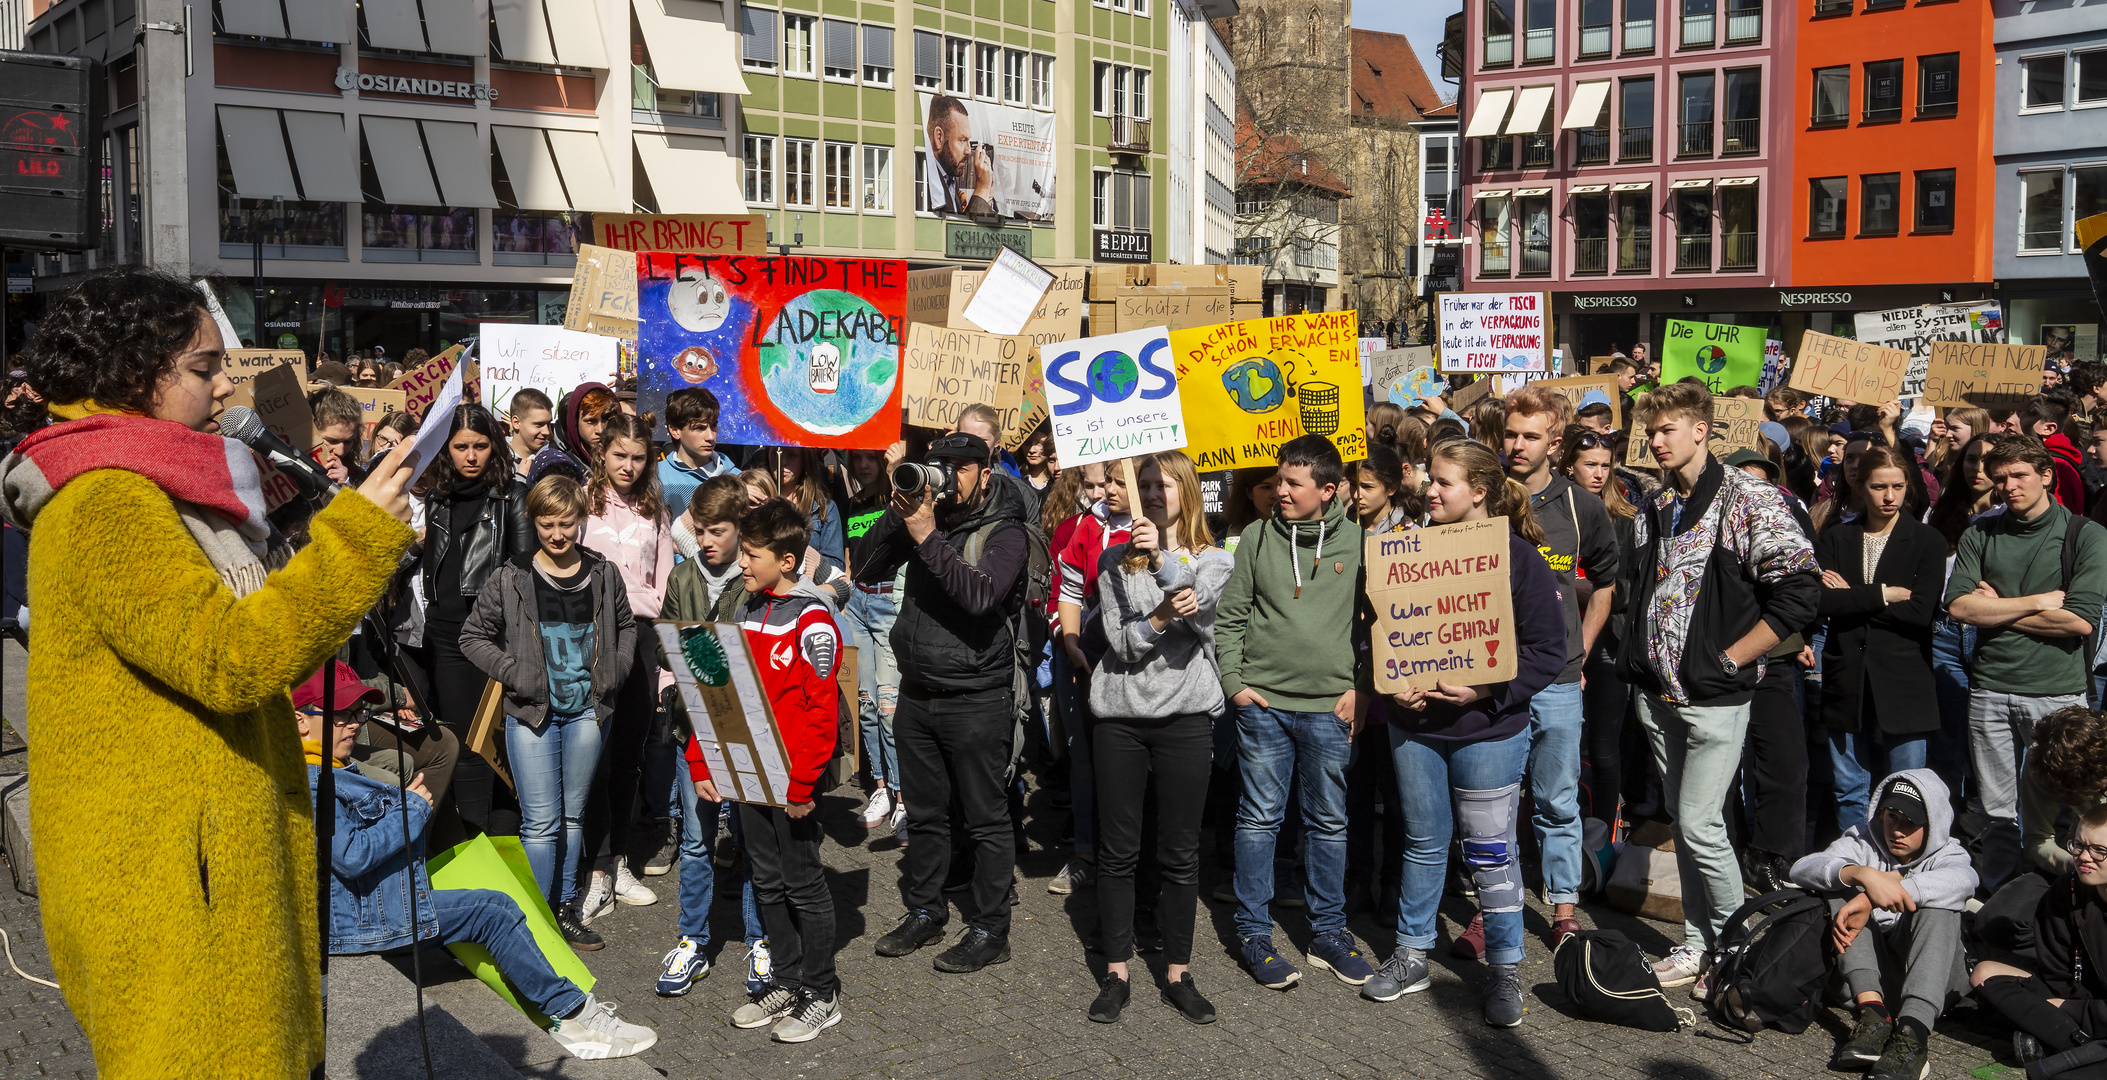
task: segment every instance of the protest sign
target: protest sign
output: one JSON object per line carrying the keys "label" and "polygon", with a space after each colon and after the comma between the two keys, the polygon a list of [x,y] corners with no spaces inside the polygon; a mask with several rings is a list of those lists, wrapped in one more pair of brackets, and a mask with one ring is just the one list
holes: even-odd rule
{"label": "protest sign", "polygon": [[720,402],[719,440],[727,444],[882,449],[900,438],[902,384],[900,366],[905,333],[906,263],[894,259],[709,256],[654,252],[639,256],[638,410],[663,415],[666,393],[690,386],[707,386]]}
{"label": "protest sign", "polygon": [[594,213],[593,232],[598,245],[634,253],[648,251],[728,255],[766,255],[768,226],[764,215],[634,215]]}
{"label": "protest sign", "polygon": [[1760,392],[1767,396],[1784,378],[1786,363],[1783,342],[1775,339],[1767,339],[1764,343],[1764,355],[1762,372],[1757,386]]}
{"label": "protest sign", "polygon": [[1387,401],[1408,409],[1419,405],[1424,398],[1444,396],[1447,392],[1446,378],[1432,365],[1413,369],[1394,379],[1386,386],[1380,384],[1377,388]]}
{"label": "protest sign", "polygon": [[1367,537],[1364,555],[1367,591],[1377,617],[1371,636],[1376,688],[1381,693],[1399,693],[1411,687],[1429,691],[1438,682],[1460,687],[1509,681],[1517,676],[1508,520],[1504,515],[1486,519]]}
{"label": "protest sign", "polygon": [[1496,381],[1489,377],[1480,377],[1458,389],[1451,391],[1447,396],[1449,407],[1458,414],[1465,414],[1466,410],[1476,405],[1488,396],[1493,396],[1497,388]]}
{"label": "protest sign", "polygon": [[406,397],[406,410],[421,420],[437,395],[450,379],[463,352],[463,346],[456,345],[431,358],[424,364],[407,370],[388,388],[402,391]]}
{"label": "protest sign", "polygon": [[250,349],[229,349],[226,353],[223,369],[230,382],[240,386],[262,373],[279,367],[292,367],[304,386],[306,371],[306,355],[298,350]]}
{"label": "protest sign", "polygon": [[1434,350],[1429,346],[1409,346],[1400,348],[1376,351],[1367,358],[1370,383],[1377,398],[1382,398],[1387,390],[1408,372],[1435,366]]}
{"label": "protest sign", "polygon": [[277,366],[263,372],[236,386],[234,394],[227,399],[226,407],[244,405],[253,409],[266,428],[295,448],[311,450],[319,445],[302,383],[292,366]]}
{"label": "protest sign", "polygon": [[1601,403],[1615,409],[1619,394],[1617,379],[1612,376],[1574,376],[1555,379],[1532,380],[1528,385],[1549,391],[1565,399],[1572,407],[1575,414],[1582,408],[1590,404]]}
{"label": "protest sign", "polygon": [[978,403],[1014,413],[1021,401],[1030,346],[1024,338],[912,324],[902,359],[902,394],[908,424],[949,431],[967,406]]}
{"label": "protest sign", "polygon": [[1003,448],[1014,452],[1020,450],[1026,440],[1049,416],[1042,364],[1038,351],[1034,348],[1026,362],[1023,390],[1015,412],[1004,412],[1004,427]]}
{"label": "protest sign", "polygon": [[[1307,433],[1331,440],[1346,462],[1367,456],[1364,397],[1354,389],[1360,377],[1356,313],[1350,310],[1225,323],[1170,333],[1186,424],[1191,428],[1189,452],[1201,470],[1275,464],[1280,444]],[[1049,366],[1048,384],[1056,382]]]}
{"label": "protest sign", "polygon": [[590,245],[580,245],[563,323],[564,327],[575,331],[633,340],[636,335],[636,255],[632,252]]}
{"label": "protest sign", "polygon": [[1903,351],[1807,330],[1804,335],[1787,385],[1820,396],[1876,405],[1897,399],[1910,363],[1910,355]]}
{"label": "protest sign", "polygon": [[430,408],[423,416],[413,439],[410,454],[413,478],[420,478],[445,450],[453,410],[463,399],[463,373],[457,366],[429,402]]}
{"label": "protest sign", "polygon": [[369,441],[379,421],[390,412],[407,412],[407,396],[400,391],[360,387],[341,387],[340,389],[360,404],[362,415],[361,427],[363,439]]}
{"label": "protest sign", "polygon": [[[941,267],[907,274],[907,322],[946,326],[956,329],[978,329],[963,315],[987,272],[956,267]],[[1073,266],[1048,269],[1055,277],[1019,334],[1030,339],[1034,346],[1072,340],[1082,335],[1089,267]]]}
{"label": "protest sign", "polygon": [[2041,391],[2047,349],[2039,345],[2014,345],[1952,341],[1929,342],[1929,358],[1921,403],[1937,407],[1973,407],[1987,409],[1997,416],[2018,409],[2028,397]]}
{"label": "protest sign", "polygon": [[1374,385],[1375,371],[1373,357],[1378,353],[1387,349],[1387,339],[1380,337],[1362,337],[1357,340],[1357,348],[1361,366],[1363,385]]}
{"label": "protest sign", "polygon": [[1221,286],[1192,288],[1184,286],[1136,286],[1121,289],[1111,301],[1090,304],[1090,331],[1098,335],[1159,327],[1174,331],[1231,321],[1233,309],[1229,287]]}
{"label": "protest sign", "polygon": [[1664,382],[1673,382],[1685,377],[1697,376],[1715,396],[1737,386],[1756,386],[1761,378],[1766,328],[1671,319],[1667,323],[1661,358],[1661,377]]}
{"label": "protest sign", "polygon": [[1545,293],[1443,293],[1438,295],[1441,369],[1445,372],[1545,371],[1549,357],[1546,314],[1549,310]]}
{"label": "protest sign", "polygon": [[753,657],[738,626],[652,620],[652,626],[687,713],[700,753],[720,794],[731,801],[780,807],[789,805],[789,755],[777,727]]}
{"label": "protest sign", "polygon": [[[1754,449],[1762,453],[1768,441],[1758,428],[1765,418],[1761,399],[1715,396],[1713,400],[1712,419],[1708,429],[1707,451],[1714,458],[1722,461],[1738,449]],[[1646,431],[1634,429],[1627,443],[1626,464],[1652,469],[1660,467],[1650,450]]]}
{"label": "protest sign", "polygon": [[1007,247],[1001,247],[961,315],[975,327],[990,334],[1017,335],[1032,317],[1055,279],[1053,273]]}
{"label": "protest sign", "polygon": [[1930,344],[1935,341],[2003,342],[2005,338],[2000,305],[1995,301],[1930,304],[1875,312],[1858,313],[1853,320],[1855,339],[1910,353],[1911,363],[1899,394],[1903,398],[1915,398],[1923,393],[1930,360]]}
{"label": "protest sign", "polygon": [[615,338],[554,326],[511,323],[482,323],[479,350],[482,361],[482,402],[494,411],[510,416],[513,396],[521,389],[532,388],[547,393],[553,402],[582,383],[612,381],[618,365],[618,346]]}
{"label": "protest sign", "polygon": [[1191,439],[1182,414],[1180,386],[1171,357],[1169,336],[1160,327],[1120,334],[1093,336],[1040,349],[1056,454],[1063,468],[1185,447]]}

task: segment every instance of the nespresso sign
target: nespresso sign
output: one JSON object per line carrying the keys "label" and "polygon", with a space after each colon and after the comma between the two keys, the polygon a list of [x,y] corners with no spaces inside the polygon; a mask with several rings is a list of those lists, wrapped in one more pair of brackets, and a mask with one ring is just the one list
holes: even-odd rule
{"label": "nespresso sign", "polygon": [[334,82],[339,89],[468,100],[497,100],[498,91],[489,84],[460,81],[403,77],[362,73],[340,68]]}

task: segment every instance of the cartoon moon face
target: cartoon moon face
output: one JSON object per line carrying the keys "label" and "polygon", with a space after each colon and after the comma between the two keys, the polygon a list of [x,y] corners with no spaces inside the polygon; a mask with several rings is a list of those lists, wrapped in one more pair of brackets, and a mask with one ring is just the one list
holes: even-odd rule
{"label": "cartoon moon face", "polygon": [[692,346],[679,353],[672,365],[676,375],[691,385],[699,385],[705,382],[717,372],[717,364],[712,353],[706,347]]}
{"label": "cartoon moon face", "polygon": [[669,314],[678,325],[691,332],[705,332],[717,330],[730,314],[730,297],[722,281],[708,274],[700,267],[688,267],[682,269],[668,290],[667,303]]}

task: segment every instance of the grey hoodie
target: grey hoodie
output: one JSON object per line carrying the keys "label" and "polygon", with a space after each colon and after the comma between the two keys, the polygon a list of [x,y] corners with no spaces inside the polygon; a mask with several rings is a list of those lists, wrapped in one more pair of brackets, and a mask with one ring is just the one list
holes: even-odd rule
{"label": "grey hoodie", "polygon": [[[1846,866],[1857,865],[1903,874],[1903,886],[1919,907],[1960,911],[1977,888],[1978,877],[1965,847],[1951,836],[1952,816],[1949,790],[1937,774],[1928,769],[1909,769],[1889,775],[1875,788],[1869,803],[1875,820],[1852,827],[1824,850],[1799,859],[1789,873],[1794,884],[1817,892],[1841,892],[1850,889],[1839,878]],[[1878,836],[1877,810],[1889,787],[1902,777],[1910,780],[1924,797],[1928,816],[1926,841],[1918,856],[1907,863],[1897,863]],[[1874,922],[1885,928],[1900,920],[1902,914],[1875,909]]]}
{"label": "grey hoodie", "polygon": [[[1120,544],[1102,553],[1099,566],[1100,616],[1110,646],[1090,684],[1090,706],[1095,716],[1136,720],[1165,720],[1175,715],[1200,713],[1217,716],[1223,709],[1225,700],[1214,656],[1214,620],[1218,602],[1235,565],[1233,557],[1221,548],[1210,548],[1190,563],[1166,556],[1158,571],[1127,571],[1121,566],[1128,545]],[[1149,617],[1166,596],[1188,587],[1193,589],[1200,609],[1195,615],[1172,620],[1161,634],[1154,630]]]}

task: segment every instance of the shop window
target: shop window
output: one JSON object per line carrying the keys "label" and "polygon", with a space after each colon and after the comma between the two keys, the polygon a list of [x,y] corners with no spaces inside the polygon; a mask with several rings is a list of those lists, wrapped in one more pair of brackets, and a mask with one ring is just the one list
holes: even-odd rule
{"label": "shop window", "polygon": [[1914,231],[1928,233],[1947,233],[1953,231],[1955,220],[1955,193],[1956,171],[1952,169],[1916,171],[1914,178],[1915,197],[1914,218]]}
{"label": "shop window", "polygon": [[1900,185],[1898,173],[1861,175],[1861,213],[1859,233],[1864,236],[1893,236],[1899,231],[1899,207]]}

